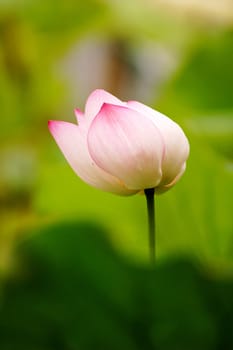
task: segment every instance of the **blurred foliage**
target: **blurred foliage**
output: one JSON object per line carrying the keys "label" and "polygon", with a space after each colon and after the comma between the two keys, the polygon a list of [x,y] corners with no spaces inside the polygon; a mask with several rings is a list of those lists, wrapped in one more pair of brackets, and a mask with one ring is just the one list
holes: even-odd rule
{"label": "blurred foliage", "polygon": [[195,111],[207,111],[207,112],[219,110],[221,111],[228,110],[233,108],[233,93],[231,88],[233,81],[233,72],[232,68],[233,54],[233,30],[215,33],[211,35],[205,35],[196,39],[195,44],[190,49],[190,51],[176,75],[175,79],[172,81],[169,94],[170,104],[170,109],[175,105]]}
{"label": "blurred foliage", "polygon": [[91,223],[62,223],[34,231],[18,245],[15,259],[16,271],[2,283],[2,294],[0,310],[0,346],[2,350],[16,349],[75,349],[84,350],[96,348],[107,349],[131,349],[188,350],[197,349],[204,350],[233,349],[233,281],[232,277],[218,278],[193,261],[184,257],[174,258],[161,262],[154,268],[132,264],[115,251],[106,236],[105,230]]}

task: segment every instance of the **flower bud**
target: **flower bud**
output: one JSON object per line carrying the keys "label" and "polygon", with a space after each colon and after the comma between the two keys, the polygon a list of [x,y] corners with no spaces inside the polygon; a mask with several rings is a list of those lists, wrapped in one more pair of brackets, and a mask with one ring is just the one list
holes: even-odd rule
{"label": "flower bud", "polygon": [[154,188],[156,193],[161,193],[172,187],[184,173],[189,152],[189,143],[183,131],[179,125],[164,115],[143,104],[135,101],[123,102],[104,90],[95,90],[87,100],[84,113],[76,109],[77,124],[60,121],[49,121],[49,129],[59,147],[70,165],[79,177],[87,183],[100,189],[122,195],[131,195],[148,188]]}

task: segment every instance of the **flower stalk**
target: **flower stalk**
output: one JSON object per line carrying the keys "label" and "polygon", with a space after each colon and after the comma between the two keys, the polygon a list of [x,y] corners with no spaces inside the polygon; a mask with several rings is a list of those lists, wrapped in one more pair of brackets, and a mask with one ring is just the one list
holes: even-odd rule
{"label": "flower stalk", "polygon": [[146,198],[147,204],[148,224],[149,247],[151,265],[155,265],[156,251],[155,243],[156,239],[156,234],[155,215],[155,211],[154,196],[155,192],[154,188],[150,188],[144,190]]}

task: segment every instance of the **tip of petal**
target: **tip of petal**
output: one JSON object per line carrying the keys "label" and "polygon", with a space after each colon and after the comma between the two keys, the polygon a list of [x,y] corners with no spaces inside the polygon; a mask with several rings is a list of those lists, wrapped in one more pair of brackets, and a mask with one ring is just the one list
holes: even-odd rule
{"label": "tip of petal", "polygon": [[112,104],[104,102],[101,107],[100,111],[109,109],[113,108],[111,107],[115,105]]}
{"label": "tip of petal", "polygon": [[108,103],[117,105],[121,105],[124,103],[116,97],[114,96],[110,93],[102,89],[95,89],[89,96],[86,102],[85,111],[85,115],[87,118],[92,120],[99,112],[102,107],[104,103]]}
{"label": "tip of petal", "polygon": [[77,122],[80,123],[81,120],[83,119],[84,115],[82,111],[80,109],[76,108],[74,109],[74,113],[76,117]]}
{"label": "tip of petal", "polygon": [[91,95],[94,94],[92,95],[102,93],[106,93],[106,91],[105,90],[101,88],[98,88],[94,90],[91,94]]}
{"label": "tip of petal", "polygon": [[75,115],[83,115],[82,111],[80,109],[76,108],[74,110]]}
{"label": "tip of petal", "polygon": [[51,120],[49,120],[48,123],[48,128],[50,131],[51,133],[52,131],[53,130],[56,123],[55,121]]}
{"label": "tip of petal", "polygon": [[107,94],[111,95],[110,94],[110,93],[105,90],[101,88],[96,88],[98,89],[93,90],[89,96],[89,97],[92,96],[92,97],[97,95],[100,96],[105,96]]}
{"label": "tip of petal", "polygon": [[77,127],[77,124],[74,124],[72,123],[59,120],[49,120],[48,123],[48,128],[50,132],[53,136],[58,132],[63,129],[67,127],[65,126]]}
{"label": "tip of petal", "polygon": [[48,122],[48,128],[50,132],[53,136],[54,138],[55,136],[60,129],[60,125],[61,127],[63,123],[66,123],[62,121],[50,120]]}
{"label": "tip of petal", "polygon": [[109,111],[115,109],[119,110],[120,109],[124,109],[124,110],[128,109],[127,106],[122,105],[124,104],[120,105],[116,105],[118,104],[104,102],[101,107],[100,112],[104,110],[105,111]]}
{"label": "tip of petal", "polygon": [[108,93],[109,92],[107,92],[103,89],[94,89],[96,90],[92,91],[88,97],[87,102],[93,99],[97,99],[95,98],[102,100],[100,101],[104,101],[105,97]]}

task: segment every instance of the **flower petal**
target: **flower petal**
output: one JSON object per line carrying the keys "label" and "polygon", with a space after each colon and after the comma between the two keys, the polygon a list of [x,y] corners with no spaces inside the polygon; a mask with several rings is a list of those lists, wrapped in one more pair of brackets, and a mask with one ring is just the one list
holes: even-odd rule
{"label": "flower petal", "polygon": [[157,186],[161,179],[161,163],[163,155],[164,145],[162,137],[158,129],[150,119],[139,113],[126,107],[108,104],[104,104],[91,125],[88,134],[88,145],[91,156],[98,166],[114,176],[121,179],[125,183],[128,188],[138,190]]}
{"label": "flower petal", "polygon": [[82,122],[84,119],[84,113],[78,109],[76,108],[74,111],[78,124],[82,123]]}
{"label": "flower petal", "polygon": [[136,191],[130,191],[116,178],[105,172],[96,165],[91,158],[88,151],[86,138],[87,132],[86,124],[82,122],[79,126],[71,123],[60,121],[49,121],[49,129],[55,140],[71,167],[82,180],[91,185],[100,189],[122,195],[127,195],[134,194]]}
{"label": "flower petal", "polygon": [[88,120],[91,121],[93,120],[100,110],[103,104],[106,103],[117,105],[124,105],[124,102],[123,102],[111,94],[102,89],[97,89],[90,94],[87,100],[85,108],[85,115]]}
{"label": "flower petal", "polygon": [[131,108],[142,113],[146,116],[150,117],[153,122],[159,129],[163,137],[165,144],[165,153],[164,158],[162,164],[162,174],[163,172],[162,183],[164,185],[168,184],[179,174],[180,170],[188,157],[189,153],[189,143],[183,131],[179,125],[169,118],[161,113],[143,104],[136,101],[130,101],[126,104]]}
{"label": "flower petal", "polygon": [[162,185],[155,188],[155,193],[157,194],[161,194],[167,191],[177,183],[182,176],[186,169],[186,164],[185,162],[181,168],[180,172],[178,174],[170,183],[166,185]]}

